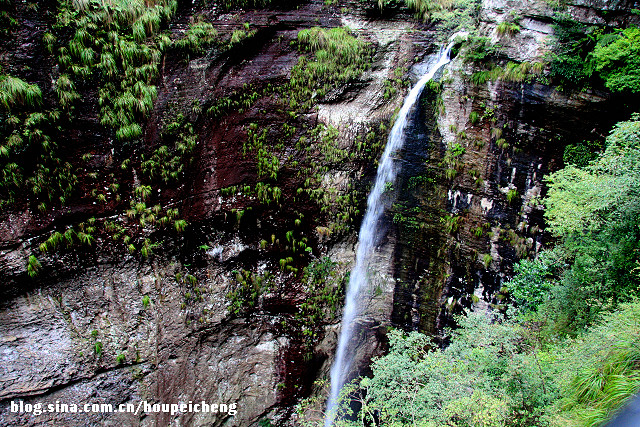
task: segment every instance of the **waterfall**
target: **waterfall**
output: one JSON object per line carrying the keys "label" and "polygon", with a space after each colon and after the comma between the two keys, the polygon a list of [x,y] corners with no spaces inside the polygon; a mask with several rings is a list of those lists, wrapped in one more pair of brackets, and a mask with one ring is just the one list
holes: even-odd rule
{"label": "waterfall", "polygon": [[405,130],[411,110],[418,99],[426,83],[430,80],[440,68],[449,62],[449,53],[454,44],[453,40],[448,46],[440,51],[435,64],[431,65],[427,73],[423,75],[409,93],[406,98],[388,138],[386,146],[379,162],[375,183],[367,199],[367,207],[363,221],[361,225],[355,263],[350,275],[342,320],[342,325],[337,347],[335,360],[330,372],[331,386],[325,419],[325,427],[330,427],[335,419],[339,394],[345,382],[351,366],[355,349],[350,344],[354,330],[354,321],[360,310],[359,301],[361,292],[367,285],[367,270],[381,231],[378,226],[386,207],[382,196],[387,182],[395,182],[397,172],[393,157],[396,152],[403,147],[405,139]]}

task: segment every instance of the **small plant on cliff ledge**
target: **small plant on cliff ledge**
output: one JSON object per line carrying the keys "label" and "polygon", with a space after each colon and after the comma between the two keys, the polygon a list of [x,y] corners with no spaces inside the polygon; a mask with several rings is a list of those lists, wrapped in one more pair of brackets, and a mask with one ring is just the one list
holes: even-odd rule
{"label": "small plant on cliff ledge", "polygon": [[486,269],[488,269],[491,264],[493,260],[493,257],[489,254],[484,254],[482,257],[482,261],[485,268]]}
{"label": "small plant on cliff ledge", "polygon": [[455,234],[458,230],[463,220],[462,216],[454,215],[449,215],[441,218],[440,221],[448,234]]}
{"label": "small plant on cliff ledge", "polygon": [[227,297],[230,301],[229,309],[230,313],[236,316],[252,311],[257,306],[260,296],[264,293],[272,289],[273,285],[270,273],[266,271],[264,274],[254,273],[250,271],[242,269],[233,271],[234,277],[236,282],[235,289],[228,293]]}
{"label": "small plant on cliff ledge", "polygon": [[512,36],[516,34],[520,31],[520,27],[517,23],[513,22],[503,21],[496,27],[496,31],[498,35],[502,36],[506,35],[508,36]]}
{"label": "small plant on cliff ledge", "polygon": [[33,278],[34,277],[38,275],[41,268],[41,265],[39,261],[34,255],[30,255],[28,259],[27,266],[27,271],[29,276]]}
{"label": "small plant on cliff ledge", "polygon": [[217,32],[211,23],[204,22],[200,20],[195,21],[190,23],[189,29],[185,32],[184,37],[176,41],[174,45],[176,49],[181,50],[189,54],[202,54],[204,50],[204,47],[215,41],[217,36]]}
{"label": "small plant on cliff ledge", "polygon": [[[407,7],[411,8],[416,12],[416,16],[424,21],[430,20],[433,14],[440,11],[449,9],[453,7],[455,2],[454,0],[405,0]],[[383,0],[379,0],[379,5],[383,4]]]}

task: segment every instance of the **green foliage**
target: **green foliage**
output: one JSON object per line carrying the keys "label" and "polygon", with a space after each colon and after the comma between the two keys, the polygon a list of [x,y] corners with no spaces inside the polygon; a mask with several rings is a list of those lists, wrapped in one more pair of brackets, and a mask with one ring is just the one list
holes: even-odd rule
{"label": "green foliage", "polygon": [[487,270],[493,261],[493,259],[492,255],[487,253],[482,255],[482,262],[486,270]]}
{"label": "green foliage", "polygon": [[330,321],[336,317],[342,298],[342,292],[345,285],[345,278],[338,270],[338,263],[326,257],[312,261],[303,271],[303,280],[307,297],[300,305],[296,318],[302,322],[305,332],[305,344],[310,350],[315,344],[319,327],[323,321]]}
{"label": "green foliage", "polygon": [[117,365],[121,365],[125,363],[126,361],[126,355],[123,353],[121,353],[116,356],[116,363]]}
{"label": "green foliage", "polygon": [[490,57],[494,55],[496,50],[495,46],[491,44],[489,38],[485,37],[470,37],[464,47],[463,56],[465,62],[471,62],[480,64],[484,62]]}
{"label": "green foliage", "polygon": [[426,21],[430,20],[433,14],[452,7],[454,3],[454,0],[404,0],[407,6],[415,11],[417,17],[421,20]]}
{"label": "green foliage", "polygon": [[0,75],[0,106],[9,112],[13,108],[17,107],[34,108],[40,106],[42,102],[42,94],[40,88],[35,84],[30,84],[19,78],[8,75]]}
{"label": "green foliage", "polygon": [[41,268],[41,264],[37,258],[33,255],[30,255],[27,262],[27,272],[29,276],[33,278],[37,276],[39,273]]}
{"label": "green foliage", "polygon": [[[427,337],[416,332],[407,334],[394,330],[389,334],[390,352],[372,362],[372,378],[363,378],[346,389],[342,399],[355,398],[363,405],[359,414],[350,421],[340,420],[342,426],[361,426],[376,422],[380,425],[413,426],[418,419],[423,426],[545,426],[568,425],[595,426],[603,424],[631,397],[640,389],[640,368],[637,361],[640,357],[640,326],[637,320],[640,316],[640,302],[622,306],[618,312],[608,316],[578,339],[541,341],[539,328],[535,322],[487,316],[486,312],[472,312],[457,319],[460,327],[451,334],[449,346],[444,349],[433,348]],[[339,415],[350,413],[347,405],[341,405]]]}
{"label": "green foliage", "polygon": [[39,210],[46,211],[49,204],[64,204],[66,200],[73,192],[77,179],[70,163],[63,161],[57,153],[57,143],[52,135],[58,134],[57,122],[59,118],[59,111],[43,112],[41,108],[42,98],[41,91],[37,85],[31,85],[16,77],[4,75],[0,77],[0,110],[4,118],[0,126],[0,207],[11,205],[21,198],[26,198],[30,192],[39,204]]}
{"label": "green foliage", "polygon": [[197,20],[198,21],[191,22],[189,27],[182,38],[181,38],[175,42],[174,46],[177,50],[185,52],[188,54],[197,55],[204,53],[204,47],[214,42],[217,37],[217,32],[211,23]]}
{"label": "green foliage", "polygon": [[634,115],[631,121],[618,123],[608,138],[605,152],[593,163],[582,169],[570,165],[549,177],[550,193],[546,201],[548,218],[553,232],[558,235],[566,235],[588,231],[593,231],[604,225],[606,219],[601,215],[611,215],[612,219],[622,219],[629,216],[621,211],[614,215],[613,210],[622,211],[628,208],[636,210],[632,195],[636,194],[638,169],[637,164],[640,154],[640,116]]}
{"label": "green foliage", "polygon": [[598,157],[598,151],[602,151],[602,147],[600,144],[592,142],[584,142],[582,143],[566,145],[563,157],[564,164],[571,164],[577,167],[584,167],[594,160]]}
{"label": "green foliage", "polygon": [[478,112],[476,111],[472,111],[469,116],[469,120],[472,125],[474,125],[478,124],[480,120],[480,116]]}
{"label": "green foliage", "polygon": [[71,77],[81,82],[98,77],[100,82],[98,97],[101,124],[115,128],[115,137],[121,141],[135,140],[143,134],[139,122],[151,112],[157,93],[152,81],[157,75],[161,52],[166,46],[166,39],[162,37],[154,39],[162,25],[175,11],[178,3],[174,0],[140,1],[126,2],[120,0],[102,4],[95,2],[85,2],[81,3],[61,2],[57,26],[69,27],[73,35],[67,45],[58,48],[58,63],[65,77],[57,83],[56,87],[61,107],[70,111],[77,97]]}
{"label": "green foliage", "polygon": [[544,68],[544,64],[540,62],[531,63],[527,61],[524,61],[520,63],[510,61],[503,67],[495,66],[491,69],[478,71],[472,74],[471,80],[474,84],[479,85],[486,83],[488,81],[492,81],[500,79],[507,82],[515,82],[519,83],[532,81],[541,74]]}
{"label": "green foliage", "polygon": [[638,115],[634,115],[630,121],[617,123],[607,140],[606,150],[598,158],[581,169],[571,165],[549,176],[549,193],[545,203],[549,228],[560,240],[559,250],[569,265],[562,273],[559,286],[554,289],[554,304],[560,307],[564,320],[557,319],[558,327],[565,330],[578,330],[592,322],[604,310],[611,310],[619,302],[628,300],[637,293],[637,279],[632,272],[640,250],[640,206],[637,195],[640,191],[640,123]]}
{"label": "green foliage", "polygon": [[539,306],[550,298],[550,291],[553,285],[552,279],[558,262],[552,251],[544,252],[534,261],[526,260],[522,260],[514,266],[514,278],[505,284],[517,307],[523,311],[536,311]]}
{"label": "green foliage", "polygon": [[230,304],[228,308],[231,313],[237,316],[249,313],[255,309],[258,305],[260,296],[274,287],[270,273],[266,272],[262,274],[252,272],[242,269],[243,270],[233,272],[236,283],[234,289],[227,294]]}
{"label": "green foliage", "polygon": [[13,31],[19,27],[19,23],[17,19],[13,16],[16,12],[14,3],[7,0],[2,0],[4,1],[0,1],[0,35],[5,36],[9,36]]}
{"label": "green foliage", "polygon": [[613,31],[609,27],[588,26],[566,18],[557,18],[554,26],[557,42],[554,48],[554,58],[551,65],[550,77],[556,82],[563,86],[580,88],[597,81],[592,78],[598,76],[603,79],[606,87],[613,91],[622,91],[635,93],[640,91],[640,50],[640,29],[632,27],[623,30]]}
{"label": "green foliage", "polygon": [[573,343],[562,362],[564,370],[562,379],[562,392],[561,408],[567,414],[566,418],[585,426],[596,427],[608,421],[615,412],[640,390],[640,367],[637,362],[640,358],[640,330],[637,320],[640,316],[640,304],[636,302],[621,306],[619,311],[605,317],[601,324],[593,328]]}
{"label": "green foliage", "polygon": [[[441,166],[446,167],[445,172],[445,177],[450,180],[454,179],[457,176],[458,172],[462,171],[464,164],[462,161],[462,156],[465,154],[466,150],[460,143],[456,143],[447,145],[447,149],[445,152]],[[450,129],[455,132],[457,129]]]}
{"label": "green foliage", "polygon": [[414,420],[420,420],[421,425],[475,425],[494,426],[534,424],[541,408],[557,395],[557,389],[549,387],[550,370],[547,364],[542,364],[542,371],[529,355],[518,353],[523,336],[518,325],[500,318],[493,321],[483,313],[469,313],[467,317],[459,317],[460,328],[453,333],[450,346],[443,350],[428,350],[430,343],[425,336],[415,332],[406,335],[394,330],[389,335],[391,349],[389,354],[375,360],[372,365],[373,377],[361,379],[360,386],[365,392],[360,425],[366,425],[375,413],[381,425],[409,426],[414,424]]}
{"label": "green foliage", "polygon": [[448,215],[441,218],[440,221],[443,225],[445,230],[448,234],[455,234],[458,230],[463,220],[463,217],[455,215]]}
{"label": "green foliage", "polygon": [[614,39],[605,37],[601,38],[591,54],[591,59],[592,65],[597,73],[604,79],[606,87],[613,91],[626,91],[634,93],[640,92],[640,28],[634,27],[630,27],[617,34]]}
{"label": "green foliage", "polygon": [[581,87],[586,84],[589,76],[585,68],[585,63],[588,53],[594,48],[598,33],[597,27],[589,27],[565,17],[557,18],[553,27],[557,42],[554,47],[554,54],[550,69],[550,77],[556,82],[565,87]]}
{"label": "green foliage", "polygon": [[290,103],[291,108],[295,108],[299,106],[308,107],[314,99],[322,99],[331,89],[354,80],[359,77],[363,70],[369,66],[369,54],[366,44],[352,35],[348,29],[343,27],[325,29],[317,27],[298,32],[298,46],[303,51],[313,53],[313,58],[300,57],[298,62],[291,71],[289,87],[293,97]]}
{"label": "green foliage", "polygon": [[[439,4],[429,12],[431,20],[437,23],[440,40],[445,43],[447,36],[460,31],[471,32],[478,26],[480,12],[482,9],[482,4],[480,0],[439,0],[433,3]],[[456,55],[455,46],[451,54]]]}
{"label": "green foliage", "polygon": [[516,34],[520,31],[520,27],[517,23],[513,22],[503,21],[496,28],[496,32],[501,36],[512,36]]}
{"label": "green foliage", "polygon": [[[409,229],[418,230],[423,226],[423,221],[420,217],[421,209],[418,207],[409,207],[402,203],[394,203],[392,207],[393,217],[393,222]],[[444,217],[440,220],[444,221]]]}
{"label": "green foliage", "polygon": [[149,307],[150,303],[150,299],[148,295],[144,295],[142,299],[142,302],[143,306],[145,309]]}
{"label": "green foliage", "polygon": [[67,227],[64,232],[55,231],[50,235],[48,239],[43,242],[39,245],[39,250],[44,253],[60,249],[63,247],[70,248],[75,245],[84,245],[89,246],[93,243],[95,239],[94,235],[95,231],[95,227],[87,222],[88,223],[80,223],[75,227]]}
{"label": "green foliage", "polygon": [[168,123],[165,123],[161,137],[160,147],[156,148],[150,156],[141,155],[141,167],[143,172],[150,180],[159,182],[165,185],[170,183],[179,181],[184,175],[185,166],[188,166],[192,160],[192,154],[198,142],[197,137],[191,123],[187,121],[185,115],[180,113],[176,115],[174,119]]}

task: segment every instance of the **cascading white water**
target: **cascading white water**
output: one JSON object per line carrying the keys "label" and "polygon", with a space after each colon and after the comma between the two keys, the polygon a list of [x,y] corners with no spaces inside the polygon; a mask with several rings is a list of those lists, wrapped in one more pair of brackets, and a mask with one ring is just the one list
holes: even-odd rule
{"label": "cascading white water", "polygon": [[418,99],[426,83],[430,80],[440,68],[449,62],[449,53],[454,44],[453,40],[447,47],[441,50],[435,64],[432,65],[426,74],[422,76],[407,96],[390,133],[386,146],[379,163],[375,184],[368,197],[365,215],[361,225],[355,265],[351,272],[343,314],[341,331],[339,337],[335,360],[330,372],[331,386],[325,419],[325,427],[330,427],[335,419],[339,394],[345,382],[351,366],[354,349],[349,348],[354,330],[354,321],[359,312],[359,304],[360,294],[367,284],[367,270],[380,232],[378,224],[386,208],[382,195],[388,182],[394,183],[397,173],[392,154],[402,148],[405,140],[405,130],[411,110]]}

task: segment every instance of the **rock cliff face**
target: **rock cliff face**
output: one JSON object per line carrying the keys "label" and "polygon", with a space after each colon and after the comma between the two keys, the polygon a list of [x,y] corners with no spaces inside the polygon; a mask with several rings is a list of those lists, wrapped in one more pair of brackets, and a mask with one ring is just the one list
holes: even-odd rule
{"label": "rock cliff face", "polygon": [[[28,202],[4,212],[0,224],[0,265],[5,283],[0,308],[0,423],[8,425],[253,425],[267,418],[274,425],[295,425],[295,404],[309,395],[323,396],[323,385],[313,382],[326,377],[335,345],[343,287],[353,259],[357,228],[380,149],[409,79],[437,48],[433,29],[402,13],[380,18],[375,7],[363,8],[359,2],[329,6],[313,0],[294,9],[228,13],[217,10],[180,8],[169,29],[173,38],[180,38],[194,16],[213,23],[226,46],[214,46],[198,57],[165,54],[158,80],[158,93],[141,145],[121,148],[97,121],[96,88],[86,87],[78,127],[69,130],[69,157],[77,168],[112,176],[133,193],[143,174],[138,164],[126,175],[120,166],[127,158],[154,152],[170,118],[181,112],[194,127],[198,145],[181,181],[150,196],[164,209],[176,208],[189,225],[182,233],[154,232],[160,244],[149,258],[130,253],[124,245],[109,244],[109,234],[98,235],[93,245],[40,254],[42,269],[37,279],[28,277],[26,260],[52,232],[94,218],[96,222],[126,218],[118,200],[98,204],[78,194],[65,206],[42,214]],[[370,290],[370,303],[360,321],[365,326],[358,369],[365,370],[368,359],[383,350],[386,327],[420,328],[437,335],[463,308],[482,303],[500,306],[501,283],[515,260],[540,249],[547,241],[541,209],[534,201],[544,193],[544,175],[561,165],[564,144],[603,136],[621,113],[612,111],[622,105],[605,92],[562,93],[539,82],[470,81],[477,66],[457,56],[441,77],[441,89],[425,93],[402,156],[404,166],[393,192],[397,200],[387,219],[389,232],[380,249],[379,265]],[[371,62],[358,78],[332,90],[306,111],[291,114],[283,88],[302,54],[295,42],[300,29],[347,26],[370,47]],[[500,61],[542,61],[548,46],[553,11],[544,1],[483,1],[479,33],[500,42]],[[2,68],[41,85],[46,97],[53,97],[51,83],[58,71],[40,42],[45,29],[53,24],[54,11],[15,7],[20,27],[2,59]],[[20,398],[28,403],[137,403],[207,402],[237,404],[237,414],[23,414],[10,412],[9,402]],[[255,187],[260,180],[259,159],[245,146],[265,129],[264,144],[279,162],[277,189],[267,202]],[[633,2],[572,2],[568,11],[584,22],[626,20]],[[497,35],[495,28],[515,10],[521,15],[521,31],[511,37]],[[326,127],[306,150],[297,144],[320,124]],[[229,43],[234,30],[247,30],[239,43]],[[318,185],[307,191],[310,174],[318,174]],[[87,152],[92,154],[88,163],[79,160]]]}
{"label": "rock cliff face", "polygon": [[[601,140],[618,118],[628,116],[637,106],[636,101],[614,96],[601,90],[563,91],[543,83],[543,79],[513,79],[508,76],[477,82],[471,77],[488,66],[466,60],[463,46],[460,53],[449,65],[439,96],[426,97],[422,115],[427,126],[415,130],[417,142],[411,150],[414,158],[402,191],[404,199],[396,212],[399,244],[394,255],[395,276],[401,280],[395,290],[393,319],[396,324],[409,325],[437,334],[444,326],[454,326],[453,316],[474,305],[499,308],[506,295],[502,286],[516,260],[536,253],[552,239],[544,230],[543,206],[538,202],[545,193],[544,175],[562,166],[565,145],[587,140]],[[545,2],[483,1],[477,36],[485,37],[499,49],[491,55],[498,65],[548,62],[552,43],[554,10]],[[567,10],[578,22],[614,25],[636,19],[628,14],[628,4],[610,5],[603,9],[597,2],[578,2],[567,5]],[[499,23],[512,21],[516,16],[520,29],[514,34],[499,34]],[[415,212],[419,221],[412,222],[403,217],[408,212]]]}

